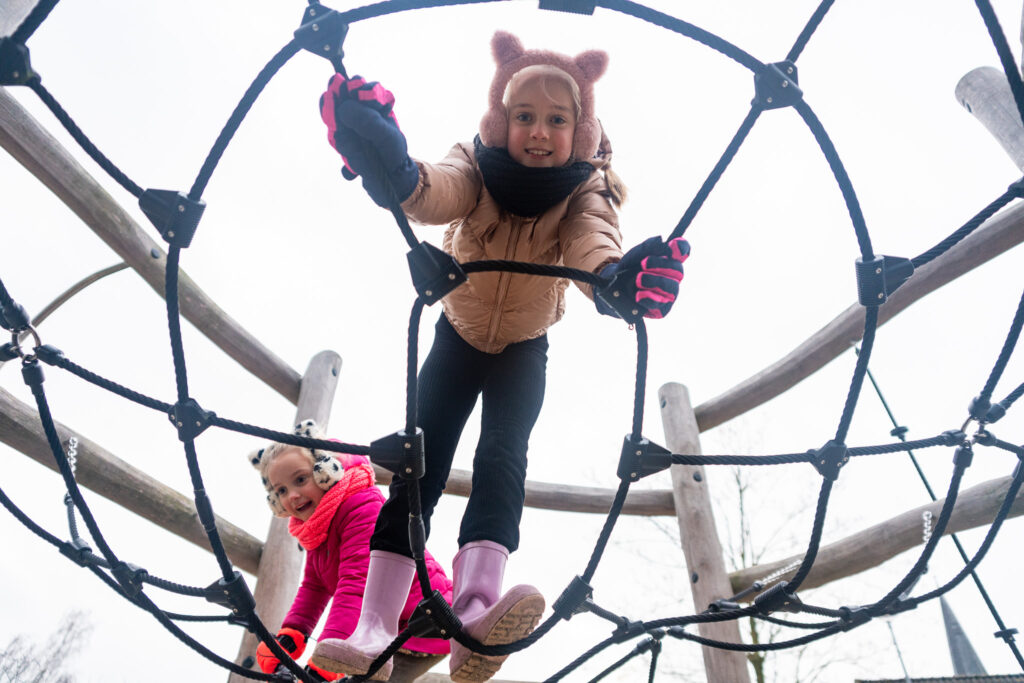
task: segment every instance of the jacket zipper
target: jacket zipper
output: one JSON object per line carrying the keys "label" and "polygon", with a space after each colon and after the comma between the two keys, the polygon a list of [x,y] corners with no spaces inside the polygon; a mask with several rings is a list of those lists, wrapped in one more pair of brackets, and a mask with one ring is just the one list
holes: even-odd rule
{"label": "jacket zipper", "polygon": [[[502,315],[503,306],[510,284],[512,273],[506,272],[500,272],[497,288],[497,294],[494,304],[494,310],[487,338],[489,344],[495,342]],[[522,228],[523,220],[516,219],[511,232],[504,260],[513,260],[517,244]]]}

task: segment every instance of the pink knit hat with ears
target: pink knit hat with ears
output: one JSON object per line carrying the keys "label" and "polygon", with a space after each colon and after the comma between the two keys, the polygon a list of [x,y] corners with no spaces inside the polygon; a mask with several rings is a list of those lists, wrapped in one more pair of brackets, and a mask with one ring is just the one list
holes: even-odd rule
{"label": "pink knit hat with ears", "polygon": [[507,148],[508,126],[508,115],[503,100],[507,86],[514,74],[526,67],[536,65],[550,65],[565,71],[578,85],[580,93],[580,112],[576,125],[573,144],[573,158],[580,161],[589,160],[596,154],[601,137],[601,127],[594,115],[593,83],[606,71],[609,57],[606,52],[598,50],[588,50],[573,57],[545,50],[525,50],[517,37],[501,30],[495,32],[491,42],[492,53],[497,64],[497,70],[489,92],[489,107],[480,124],[480,140],[485,146]]}

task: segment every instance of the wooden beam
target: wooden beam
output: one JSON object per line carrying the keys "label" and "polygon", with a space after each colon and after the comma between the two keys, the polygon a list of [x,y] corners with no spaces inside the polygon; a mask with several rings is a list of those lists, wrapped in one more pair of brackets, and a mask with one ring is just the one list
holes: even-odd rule
{"label": "wooden beam", "polygon": [[38,4],[38,0],[5,0],[0,5],[0,37],[10,36],[21,24],[28,15],[33,7]]}
{"label": "wooden beam", "polygon": [[[275,517],[271,521],[258,570],[254,595],[258,615],[270,632],[276,635],[293,601],[301,581],[304,554],[288,530],[288,519]],[[327,432],[331,408],[336,391],[342,358],[332,351],[322,351],[312,358],[302,379],[296,414],[292,425],[307,419],[314,420]],[[259,641],[255,634],[245,631],[234,663],[244,666],[247,659],[251,657],[250,668],[255,667],[255,654]],[[252,679],[231,672],[228,679],[229,683],[243,683]]]}
{"label": "wooden beam", "polygon": [[984,66],[972,70],[963,76],[955,87],[955,95],[959,103],[981,123],[1004,149],[1018,168],[1024,171],[1024,128],[1010,88],[1003,71],[992,66]]}
{"label": "wooden beam", "polygon": [[[72,435],[78,439],[76,479],[79,484],[192,543],[209,550],[209,543],[194,507],[194,501],[119,459],[78,432],[59,423],[54,423],[64,445]],[[0,387],[0,440],[50,469],[57,469],[36,410],[22,402]],[[259,540],[217,516],[217,527],[228,555],[234,564],[250,573],[256,572],[262,544]]]}
{"label": "wooden beam", "polygon": [[[927,511],[936,520],[944,501],[940,500],[916,508],[838,541],[821,547],[811,571],[802,586],[803,589],[817,587],[877,566],[903,552],[923,543],[922,536],[923,526],[922,515]],[[945,533],[949,534],[991,523],[1007,493],[1011,476],[987,481],[960,492]],[[800,559],[803,555],[795,555],[783,560],[750,567],[729,574],[732,588],[736,592]],[[1015,517],[1024,514],[1024,488],[1018,494],[1008,516]]]}
{"label": "wooden beam", "polygon": [[[860,304],[854,304],[780,360],[726,392],[696,407],[699,430],[706,431],[761,405],[791,388],[846,351],[863,336],[864,310]],[[920,299],[956,278],[1024,241],[1024,204],[1019,203],[989,219],[972,234],[944,254],[920,269],[879,308],[879,326]]]}
{"label": "wooden beam", "polygon": [[[164,293],[166,253],[77,162],[4,88],[0,88],[0,145],[42,182],[162,297]],[[179,304],[182,315],[229,356],[292,403],[299,399],[299,374],[251,335],[220,308],[180,269]]]}
{"label": "wooden beam", "polygon": [[[681,541],[689,576],[695,611],[700,612],[717,600],[730,598],[733,594],[726,570],[703,466],[672,465],[670,470]],[[659,395],[667,445],[672,452],[699,455],[701,451],[696,420],[686,387],[678,383],[668,383],[660,388]],[[750,681],[746,655],[740,652],[701,646],[707,680],[711,683],[722,681],[743,683]],[[701,637],[733,643],[742,643],[737,620],[697,624]]]}
{"label": "wooden beam", "polygon": [[[561,511],[605,514],[610,510],[616,491],[612,489],[576,486],[526,481],[525,505],[532,508]],[[650,516],[675,516],[672,490],[635,490],[628,493],[622,513],[627,515]],[[446,484],[445,494],[467,497],[471,490],[471,471],[453,469]],[[390,483],[392,476],[390,472],[374,465],[378,484],[386,485]]]}

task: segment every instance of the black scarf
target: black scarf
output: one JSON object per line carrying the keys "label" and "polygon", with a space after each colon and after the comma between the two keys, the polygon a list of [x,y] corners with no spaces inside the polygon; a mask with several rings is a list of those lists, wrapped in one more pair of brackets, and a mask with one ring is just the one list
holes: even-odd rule
{"label": "black scarf", "polygon": [[594,171],[594,167],[585,161],[559,167],[534,168],[525,166],[513,160],[506,149],[485,147],[479,137],[474,138],[474,149],[477,163],[481,171],[485,187],[502,209],[521,217],[533,217],[541,214],[565,198]]}

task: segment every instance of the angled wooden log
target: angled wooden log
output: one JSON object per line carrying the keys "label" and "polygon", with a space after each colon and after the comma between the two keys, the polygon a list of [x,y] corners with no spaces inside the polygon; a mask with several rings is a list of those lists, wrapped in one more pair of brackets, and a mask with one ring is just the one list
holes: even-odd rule
{"label": "angled wooden log", "polygon": [[[304,555],[296,541],[288,531],[288,519],[274,517],[271,522],[261,556],[254,593],[257,614],[271,633],[277,633],[292,603],[301,580]],[[327,432],[331,408],[336,391],[342,358],[332,351],[322,351],[312,358],[302,379],[297,409],[293,423],[311,418]],[[255,655],[259,640],[253,633],[245,631],[234,663],[255,669]],[[228,679],[229,683],[242,683],[251,679],[231,672]]]}
{"label": "angled wooden log", "polygon": [[958,102],[981,123],[1004,149],[1019,169],[1024,170],[1024,127],[1018,110],[1004,72],[992,66],[984,66],[972,70],[963,76],[955,88],[955,95]]}
{"label": "angled wooden log", "polygon": [[[864,310],[860,304],[854,304],[780,360],[729,390],[698,406],[695,410],[700,431],[706,431],[761,405],[791,388],[846,351],[863,336]],[[918,300],[965,273],[1024,241],[1024,204],[1018,203],[988,220],[972,234],[944,254],[921,268],[879,308],[879,325],[883,324]]]}
{"label": "angled wooden log", "polygon": [[[945,500],[941,499],[909,511],[840,540],[821,547],[811,571],[802,586],[803,589],[817,587],[877,566],[903,552],[923,543],[923,515],[927,512],[936,520]],[[1008,476],[987,481],[960,492],[945,533],[948,534],[990,524],[1006,496],[1011,478]],[[749,567],[730,574],[731,585],[735,593],[745,589],[755,582],[786,567],[803,556],[795,555],[782,560]],[[1024,489],[1015,498],[1008,517],[1024,515]],[[792,570],[778,578],[786,578],[794,572]],[[746,598],[752,600],[756,593]]]}
{"label": "angled wooden log", "polygon": [[[695,611],[702,611],[717,600],[730,598],[733,594],[725,567],[722,548],[718,535],[703,466],[672,465],[670,469],[681,542],[689,575]],[[658,389],[667,447],[675,453],[702,454],[697,426],[687,387],[678,383],[668,383]],[[750,681],[746,655],[741,652],[701,646],[708,683],[723,681],[742,683]],[[740,643],[739,622],[733,620],[698,624],[698,632],[702,637],[725,642]]]}
{"label": "angled wooden log", "polygon": [[[77,162],[4,88],[0,88],[0,145],[45,185],[152,287],[160,296],[164,295],[166,253]],[[299,396],[299,374],[252,336],[213,302],[184,272],[179,269],[179,305],[182,315],[228,355],[294,404]]]}
{"label": "angled wooden log", "polygon": [[[76,431],[56,422],[57,431],[66,447],[69,438],[74,437],[78,439],[76,479],[80,485],[116,503],[191,543],[209,550],[209,543],[195,510],[194,501],[123,461]],[[0,387],[0,440],[56,472],[57,468],[35,408],[23,403]],[[228,555],[234,564],[248,572],[256,572],[262,544],[259,540],[218,516],[217,527]],[[13,490],[8,492],[17,505],[19,491]]]}

